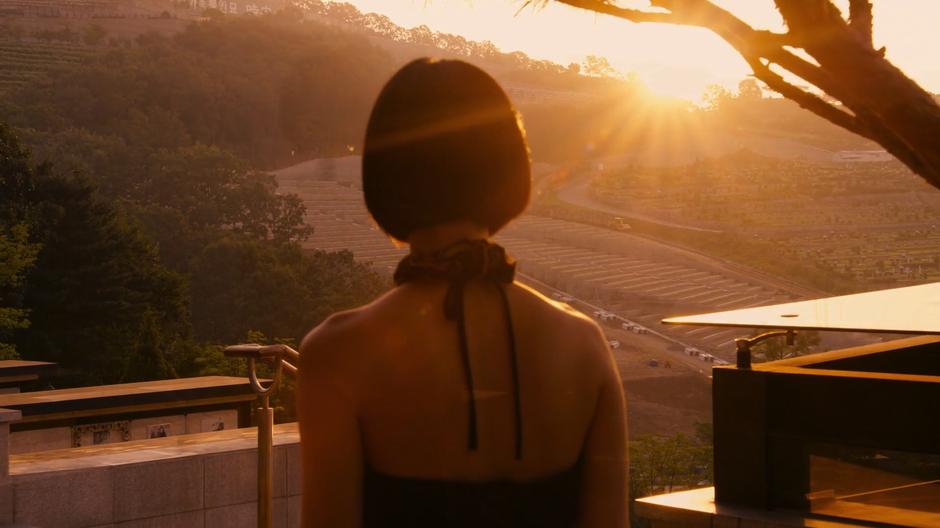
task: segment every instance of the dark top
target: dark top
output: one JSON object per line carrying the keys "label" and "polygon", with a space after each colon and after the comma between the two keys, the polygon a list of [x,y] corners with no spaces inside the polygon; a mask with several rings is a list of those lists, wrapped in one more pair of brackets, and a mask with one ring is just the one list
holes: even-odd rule
{"label": "dark top", "polygon": [[[582,465],[580,459],[568,469],[546,477],[523,481],[450,481],[400,477],[379,473],[367,464],[364,477],[363,528],[400,527],[520,527],[565,528],[574,526],[577,518]],[[517,355],[509,303],[504,284],[512,283],[516,264],[499,245],[483,240],[461,242],[431,255],[409,255],[400,262],[394,277],[397,285],[420,278],[433,278],[447,281],[449,285],[444,303],[445,316],[456,323],[458,341],[468,393],[468,411],[467,441],[469,450],[479,450],[472,374],[464,319],[464,287],[469,281],[481,278],[492,282],[499,292],[507,324],[515,416],[515,459],[522,460],[522,403],[520,398]]]}
{"label": "dark top", "polygon": [[577,521],[582,465],[580,461],[565,471],[542,478],[518,482],[505,480],[477,482],[434,480],[396,477],[379,473],[367,467],[364,484],[364,528],[421,528],[426,527],[445,528],[500,528],[504,527],[573,528]]}

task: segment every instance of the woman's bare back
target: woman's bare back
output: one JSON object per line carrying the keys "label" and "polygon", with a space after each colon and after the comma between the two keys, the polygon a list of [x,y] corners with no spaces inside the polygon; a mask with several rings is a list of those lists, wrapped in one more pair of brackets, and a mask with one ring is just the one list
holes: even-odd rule
{"label": "woman's bare back", "polygon": [[369,306],[343,316],[350,327],[358,326],[363,335],[363,363],[370,365],[358,373],[362,388],[359,406],[366,459],[375,471],[404,476],[453,480],[529,479],[565,470],[577,461],[593,414],[604,372],[610,363],[594,323],[523,286],[507,286],[518,357],[523,459],[515,460],[515,421],[509,327],[494,283],[482,282],[469,284],[465,292],[465,314],[471,370],[474,380],[479,441],[478,450],[467,450],[468,398],[455,323],[444,318],[441,308],[447,285],[435,281],[401,286]]}
{"label": "woman's bare back", "polygon": [[442,309],[447,283],[432,280],[411,282],[398,287],[364,307],[334,315],[304,339],[299,392],[305,467],[316,465],[319,481],[306,481],[305,490],[332,483],[325,495],[347,506],[336,508],[352,518],[360,513],[363,474],[368,470],[392,476],[445,481],[525,481],[557,474],[582,461],[582,526],[605,526],[624,509],[626,476],[624,403],[619,377],[598,325],[577,312],[519,284],[505,286],[511,311],[511,322],[517,350],[522,432],[522,458],[516,459],[515,413],[507,321],[494,283],[483,281],[467,284],[464,302],[469,354],[474,381],[479,444],[477,450],[468,449],[468,397],[455,322],[445,319]]}
{"label": "woman's bare back", "polygon": [[[511,285],[508,292],[518,357],[523,459],[515,460],[515,413],[508,323],[494,284],[482,282],[469,285],[465,292],[465,314],[471,370],[474,378],[479,446],[474,452],[467,449],[468,402],[455,325],[444,318],[441,308],[446,286],[437,282],[404,285],[369,307],[383,327],[376,333],[363,329],[373,336],[372,367],[366,374],[360,418],[367,461],[376,471],[397,475],[452,480],[529,479],[567,469],[577,461],[593,414],[605,364],[598,353],[597,333],[592,324],[572,310],[566,310],[525,287]],[[363,311],[352,317],[372,318]]]}
{"label": "woman's bare back", "polygon": [[331,317],[309,334],[302,343],[297,398],[303,454],[304,526],[450,525],[458,517],[465,526],[569,525],[623,527],[626,517],[626,455],[624,401],[619,377],[599,328],[587,319],[512,281],[515,264],[490,238],[525,209],[531,194],[531,162],[523,128],[510,100],[494,79],[473,65],[459,61],[419,59],[401,68],[382,89],[368,121],[362,159],[363,196],[370,214],[383,231],[411,248],[394,273],[398,287],[367,306]]}

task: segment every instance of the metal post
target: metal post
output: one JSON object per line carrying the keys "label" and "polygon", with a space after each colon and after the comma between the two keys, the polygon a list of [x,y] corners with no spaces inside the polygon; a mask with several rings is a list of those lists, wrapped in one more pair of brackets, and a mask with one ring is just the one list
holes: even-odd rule
{"label": "metal post", "polygon": [[[270,405],[270,396],[279,386],[283,370],[285,369],[292,374],[297,375],[297,367],[284,358],[299,361],[299,355],[296,351],[284,345],[263,346],[252,344],[227,347],[225,351],[226,356],[247,358],[250,384],[253,390],[261,398],[261,405],[257,408],[258,436],[257,493],[258,502],[257,511],[257,524],[259,528],[272,528],[273,524],[272,502],[273,498],[273,436],[274,412]],[[263,386],[257,376],[256,359],[274,363],[274,379],[267,387]]]}
{"label": "metal post", "polygon": [[258,500],[257,516],[259,528],[272,528],[273,524],[272,499],[273,495],[273,433],[274,413],[270,405],[268,394],[261,397],[262,405],[258,409],[258,457],[257,472],[258,480],[257,484]]}
{"label": "metal post", "polygon": [[751,351],[752,346],[767,339],[779,336],[785,336],[787,344],[791,346],[795,343],[795,331],[791,329],[785,330],[772,331],[748,338],[739,338],[735,339],[737,353],[736,360],[736,367],[739,369],[750,369],[752,356]]}
{"label": "metal post", "polygon": [[736,350],[736,367],[739,369],[751,369],[751,362],[752,358],[751,349],[751,343],[749,339],[745,338],[735,338]]}
{"label": "metal post", "polygon": [[273,382],[265,388],[257,377],[256,362],[254,357],[248,356],[249,379],[254,391],[261,397],[261,405],[258,409],[258,423],[257,436],[258,440],[257,491],[258,497],[257,514],[258,528],[272,528],[273,522],[272,504],[273,492],[273,410],[270,406],[270,395],[277,389],[280,382],[282,367],[280,358],[276,358],[275,376]]}

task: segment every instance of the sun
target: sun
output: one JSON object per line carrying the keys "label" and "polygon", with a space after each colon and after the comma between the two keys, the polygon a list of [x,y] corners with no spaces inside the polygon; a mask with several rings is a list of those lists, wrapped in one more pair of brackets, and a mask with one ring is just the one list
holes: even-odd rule
{"label": "sun", "polygon": [[[730,46],[708,30],[699,28],[649,24],[636,24],[551,2],[538,9],[524,8],[522,0],[342,0],[354,4],[362,11],[382,13],[404,28],[426,25],[433,30],[460,35],[472,40],[493,42],[503,52],[521,51],[535,58],[550,60],[563,65],[580,64],[589,54],[607,57],[612,66],[624,74],[634,74],[654,92],[698,102],[707,85],[716,84],[732,89],[751,73],[749,67]],[[934,28],[940,17],[940,3],[935,0],[905,0],[901,2],[875,2],[875,40],[886,46],[889,59],[929,90],[940,94],[940,70],[931,54],[923,50],[940,49],[940,33]],[[712,0],[754,26],[778,31],[784,28],[772,0]],[[619,5],[645,7],[649,3],[641,0],[619,0]],[[844,8],[848,0],[836,0],[837,7]]]}

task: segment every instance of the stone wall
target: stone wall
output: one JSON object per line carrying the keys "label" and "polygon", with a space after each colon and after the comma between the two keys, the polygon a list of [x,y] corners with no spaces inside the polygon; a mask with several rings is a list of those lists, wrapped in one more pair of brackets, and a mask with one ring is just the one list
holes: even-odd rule
{"label": "stone wall", "polygon": [[[173,436],[213,431],[234,429],[238,427],[238,412],[234,409],[224,409],[216,411],[169,415],[95,424],[53,427],[12,432],[10,439],[10,453],[15,454],[62,449],[99,444],[107,444],[132,440],[142,440],[158,435]],[[109,434],[96,442],[92,432],[99,429],[106,430]]]}
{"label": "stone wall", "polygon": [[[0,518],[29,526],[46,527],[218,527],[235,528],[256,526],[257,442],[255,427],[216,432],[10,456],[10,474],[8,488],[0,499]],[[300,515],[299,436],[295,423],[275,426],[274,527],[299,527]]]}

